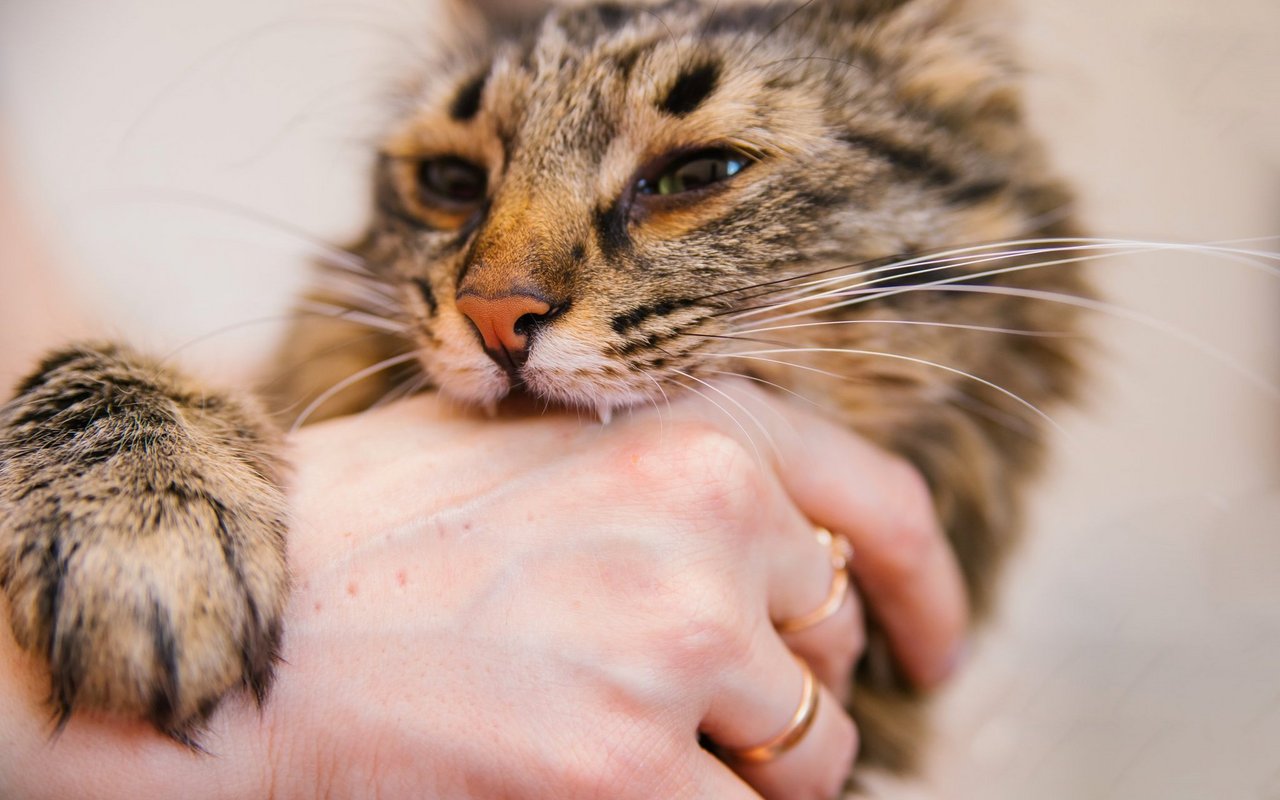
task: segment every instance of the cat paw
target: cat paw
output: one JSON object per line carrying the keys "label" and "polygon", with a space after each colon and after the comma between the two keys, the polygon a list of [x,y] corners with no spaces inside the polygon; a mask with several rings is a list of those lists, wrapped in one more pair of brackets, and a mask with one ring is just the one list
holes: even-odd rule
{"label": "cat paw", "polygon": [[100,347],[49,358],[41,372],[24,382],[18,398],[0,411],[0,587],[8,598],[14,637],[24,649],[47,662],[51,683],[50,702],[59,727],[78,709],[149,719],[160,731],[194,748],[199,730],[224,696],[243,686],[261,703],[270,685],[279,647],[288,582],[284,558],[284,501],[271,467],[271,438],[252,409],[233,399],[190,389],[182,379],[130,354]]}

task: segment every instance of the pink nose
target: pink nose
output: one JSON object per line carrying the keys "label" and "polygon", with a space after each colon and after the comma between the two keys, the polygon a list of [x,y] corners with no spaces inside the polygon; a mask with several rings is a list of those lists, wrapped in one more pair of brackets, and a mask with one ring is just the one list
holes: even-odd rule
{"label": "pink nose", "polygon": [[482,337],[486,351],[505,368],[523,359],[527,345],[527,335],[551,310],[550,304],[536,297],[522,294],[512,294],[489,298],[469,293],[464,293],[457,298],[456,304],[459,311],[469,318]]}

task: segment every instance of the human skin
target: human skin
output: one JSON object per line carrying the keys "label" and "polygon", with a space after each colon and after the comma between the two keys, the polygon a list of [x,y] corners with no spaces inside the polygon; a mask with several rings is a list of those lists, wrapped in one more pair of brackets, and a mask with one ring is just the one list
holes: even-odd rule
{"label": "human skin", "polygon": [[[856,750],[856,731],[836,699],[862,646],[861,610],[852,597],[836,616],[783,642],[770,621],[800,615],[822,603],[832,575],[826,554],[813,537],[811,520],[845,534],[855,543],[855,572],[867,602],[887,627],[904,669],[926,687],[946,676],[963,635],[966,613],[959,578],[914,470],[818,416],[744,386],[725,387],[758,420],[733,420],[697,398],[636,412],[604,427],[568,416],[508,412],[494,420],[478,418],[431,395],[302,431],[293,441],[295,514],[288,555],[295,580],[277,685],[260,712],[242,697],[223,705],[203,740],[210,754],[191,753],[138,724],[79,715],[50,739],[46,676],[4,630],[0,638],[0,700],[9,712],[0,719],[0,795],[17,797],[682,797],[830,797]],[[815,726],[797,748],[766,766],[733,772],[699,745],[699,732],[726,747],[754,746],[784,728],[799,701],[801,671],[791,652],[808,659],[825,683]]]}
{"label": "human skin", "polygon": [[[23,371],[28,370],[45,347],[84,333],[89,327],[87,316],[81,307],[76,294],[60,279],[55,265],[17,196],[8,177],[4,159],[0,156],[0,395],[6,399]],[[0,144],[6,131],[0,125]]]}

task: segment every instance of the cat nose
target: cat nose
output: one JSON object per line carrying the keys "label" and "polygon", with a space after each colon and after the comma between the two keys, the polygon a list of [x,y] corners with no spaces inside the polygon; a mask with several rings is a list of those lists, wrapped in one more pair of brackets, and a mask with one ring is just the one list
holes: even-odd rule
{"label": "cat nose", "polygon": [[487,353],[505,369],[512,370],[522,362],[526,354],[529,333],[554,316],[551,304],[541,298],[526,294],[508,294],[496,297],[485,297],[465,290],[456,300],[457,309],[468,318],[480,333]]}

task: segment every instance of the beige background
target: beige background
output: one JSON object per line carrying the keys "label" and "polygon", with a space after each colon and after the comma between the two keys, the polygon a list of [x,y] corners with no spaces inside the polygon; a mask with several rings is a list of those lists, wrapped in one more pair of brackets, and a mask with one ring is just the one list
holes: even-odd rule
{"label": "beige background", "polygon": [[[1208,256],[1167,254],[1103,262],[1098,274],[1117,306],[1162,320],[1162,330],[1112,317],[1097,321],[1103,353],[1088,412],[1064,416],[1060,457],[1036,507],[1034,533],[1012,578],[1003,617],[942,703],[943,740],[929,779],[911,786],[878,783],[878,796],[949,798],[1280,798],[1280,401],[1255,382],[1280,383],[1280,279],[1251,267]],[[0,107],[21,185],[79,293],[113,331],[162,352],[181,346],[188,362],[234,376],[262,352],[276,327],[260,320],[278,314],[302,279],[306,243],[263,215],[338,242],[360,228],[363,140],[378,129],[384,80],[427,41],[437,10],[408,0],[162,2],[158,0],[0,0]],[[1270,0],[1023,0],[1020,5],[1033,111],[1064,169],[1081,186],[1088,216],[1099,234],[1192,242],[1280,234],[1280,4]],[[1252,245],[1280,249],[1277,239]]]}

